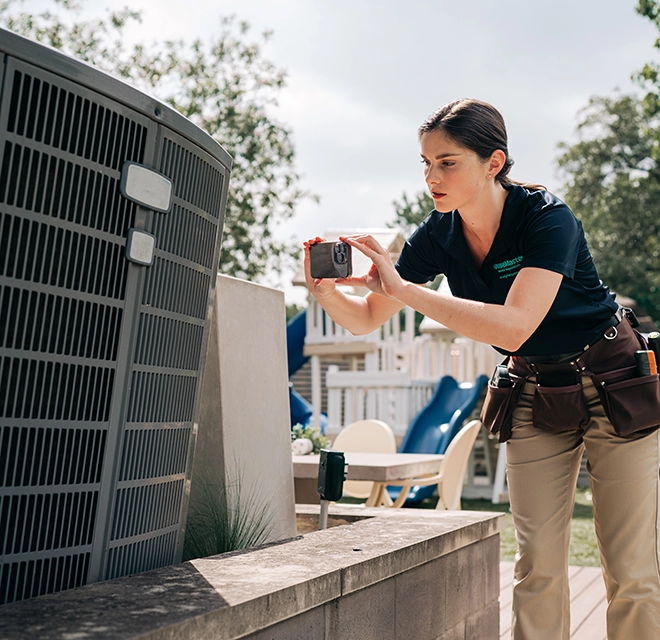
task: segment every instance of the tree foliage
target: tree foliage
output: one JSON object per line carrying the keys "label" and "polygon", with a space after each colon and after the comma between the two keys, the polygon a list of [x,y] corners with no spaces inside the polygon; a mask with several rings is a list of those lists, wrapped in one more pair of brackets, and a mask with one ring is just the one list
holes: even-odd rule
{"label": "tree foliage", "polygon": [[426,191],[420,191],[411,198],[404,192],[400,201],[396,199],[393,203],[395,211],[395,219],[387,226],[402,228],[408,235],[435,209],[433,200]]}
{"label": "tree foliage", "polygon": [[564,196],[567,203],[582,221],[600,276],[614,291],[635,298],[656,320],[660,318],[660,221],[660,168],[657,161],[657,123],[649,117],[640,99],[632,95],[617,95],[613,97],[596,97],[581,111],[577,131],[579,141],[573,145],[559,145],[563,152],[558,162],[565,178]]}
{"label": "tree foliage", "polygon": [[0,1],[0,24],[18,33],[54,47],[126,80],[172,106],[212,136],[233,156],[234,162],[230,183],[220,267],[222,273],[257,280],[270,273],[279,272],[299,258],[299,249],[275,238],[273,232],[278,223],[291,217],[301,199],[313,196],[299,187],[300,177],[295,168],[295,153],[290,130],[270,115],[277,102],[277,94],[285,85],[285,74],[264,57],[261,47],[271,34],[266,33],[256,42],[249,42],[249,25],[232,17],[220,19],[219,32],[209,41],[164,40],[148,44],[126,44],[126,27],[141,21],[140,13],[127,8],[114,12],[108,10],[103,18],[82,19],[81,6],[70,0],[52,0],[53,8],[36,15],[22,10],[18,0]]}
{"label": "tree foliage", "polygon": [[[578,142],[573,145],[560,145],[562,154],[557,162],[565,178],[564,195],[567,202],[582,221],[601,277],[616,291],[633,298],[643,305],[658,324],[660,320],[660,247],[658,214],[660,206],[660,67],[656,62],[649,62],[633,76],[643,90],[643,96],[617,94],[611,97],[594,97],[580,114],[577,129]],[[639,0],[636,9],[639,14],[649,19],[660,29],[660,4],[654,0]],[[660,50],[660,37],[653,46]]]}

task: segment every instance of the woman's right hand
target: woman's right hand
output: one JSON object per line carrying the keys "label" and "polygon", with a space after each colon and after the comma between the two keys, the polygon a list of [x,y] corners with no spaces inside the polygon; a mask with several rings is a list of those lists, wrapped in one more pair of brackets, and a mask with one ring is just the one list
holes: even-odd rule
{"label": "woman's right hand", "polygon": [[312,278],[310,267],[310,247],[315,244],[327,241],[323,238],[318,236],[303,242],[304,252],[304,269],[306,284],[311,294],[318,300],[331,296],[335,291],[336,287],[335,280],[331,278]]}

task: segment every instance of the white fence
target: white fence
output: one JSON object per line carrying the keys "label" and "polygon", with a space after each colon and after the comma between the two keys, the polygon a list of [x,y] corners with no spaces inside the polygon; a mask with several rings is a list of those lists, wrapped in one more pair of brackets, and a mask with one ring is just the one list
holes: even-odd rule
{"label": "white fence", "polygon": [[307,311],[307,320],[305,344],[328,344],[358,342],[390,343],[399,345],[412,343],[414,334],[414,310],[406,308],[403,332],[401,328],[400,318],[398,314],[384,323],[381,327],[367,335],[355,336],[332,320],[324,311],[316,300],[312,298],[309,303]]}
{"label": "white fence", "polygon": [[439,379],[445,375],[451,375],[459,382],[474,382],[480,374],[490,375],[501,356],[489,346],[463,338],[452,340],[434,340],[427,336],[417,337],[409,349],[400,351],[399,363],[410,367],[399,370],[379,371],[341,371],[335,366],[330,367],[326,376],[326,385],[328,392],[328,422],[326,433],[333,435],[352,422],[364,419],[380,419],[390,425],[397,436],[403,436],[412,420],[428,402]]}
{"label": "white fence", "polygon": [[411,379],[438,379],[445,375],[450,375],[460,382],[472,382],[481,374],[491,375],[497,363],[503,359],[502,355],[497,352],[489,345],[481,343],[462,337],[439,337],[426,334],[416,338],[406,351],[405,365],[411,373]]}
{"label": "white fence", "polygon": [[[414,311],[406,307],[403,323],[398,313],[376,331],[364,336],[355,336],[334,322],[313,297],[307,309],[306,346],[326,345],[335,347],[334,355],[340,355],[343,346],[350,355],[350,343],[373,343],[374,349],[364,353],[365,371],[340,372],[337,367],[330,367],[325,382],[328,392],[328,434],[334,434],[353,421],[369,418],[381,419],[392,427],[396,435],[404,435],[412,419],[428,402],[439,379],[449,374],[459,382],[473,382],[481,374],[490,375],[502,357],[491,347],[460,336],[454,332],[442,327],[414,338]],[[319,425],[322,385],[319,356],[312,354],[312,403],[314,407],[313,424]]]}
{"label": "white fence", "polygon": [[326,430],[327,435],[335,435],[345,426],[355,421],[368,418],[382,420],[390,426],[396,435],[404,435],[412,419],[429,401],[438,381],[432,380],[412,380],[408,371],[377,371],[371,372],[339,371],[338,367],[332,366],[327,370],[326,383],[328,391],[328,424]]}

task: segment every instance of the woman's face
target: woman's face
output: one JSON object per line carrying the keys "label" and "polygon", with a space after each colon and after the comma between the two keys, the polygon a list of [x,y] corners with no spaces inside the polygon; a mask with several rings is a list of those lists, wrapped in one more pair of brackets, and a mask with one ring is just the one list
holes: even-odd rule
{"label": "woman's face", "polygon": [[442,212],[448,212],[473,203],[482,193],[487,183],[486,177],[489,172],[489,162],[481,159],[475,152],[459,145],[439,129],[424,134],[421,138],[421,155],[424,166],[424,176],[436,209]]}

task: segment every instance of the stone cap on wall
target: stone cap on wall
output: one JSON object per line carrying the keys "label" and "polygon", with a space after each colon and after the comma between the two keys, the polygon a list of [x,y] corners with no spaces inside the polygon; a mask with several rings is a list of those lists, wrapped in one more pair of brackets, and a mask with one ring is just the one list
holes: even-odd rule
{"label": "stone cap on wall", "polygon": [[[366,587],[498,534],[504,526],[504,515],[500,513],[411,509],[377,509],[346,505],[330,505],[330,518],[350,523],[254,549],[206,558],[0,607],[0,625],[3,640],[38,638],[42,640],[73,638],[116,639],[137,638],[155,640],[182,638],[189,640],[213,638],[229,640],[242,637]],[[319,505],[297,505],[299,517],[318,518]]]}

